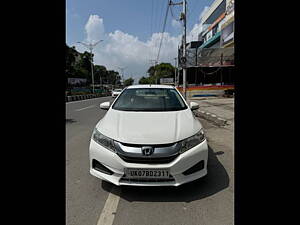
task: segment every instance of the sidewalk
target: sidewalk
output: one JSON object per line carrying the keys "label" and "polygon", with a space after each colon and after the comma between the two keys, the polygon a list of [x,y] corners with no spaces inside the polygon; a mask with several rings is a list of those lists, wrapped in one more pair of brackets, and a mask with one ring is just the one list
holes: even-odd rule
{"label": "sidewalk", "polygon": [[194,113],[198,116],[211,121],[217,123],[217,125],[223,126],[231,124],[234,122],[234,98],[212,97],[203,97],[201,98],[192,98],[188,99],[188,102],[192,102],[191,101],[195,102],[199,104],[199,109]]}

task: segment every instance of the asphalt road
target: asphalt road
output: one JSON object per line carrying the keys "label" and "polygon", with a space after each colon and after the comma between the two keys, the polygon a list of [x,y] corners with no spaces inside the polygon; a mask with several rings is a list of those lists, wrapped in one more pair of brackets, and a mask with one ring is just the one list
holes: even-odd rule
{"label": "asphalt road", "polygon": [[94,177],[89,174],[89,163],[88,152],[89,142],[93,129],[98,121],[105,115],[106,111],[100,109],[100,103],[113,100],[110,96],[82,101],[66,103],[66,218],[66,225],[95,225],[104,220],[101,224],[128,225],[159,225],[163,224],[174,225],[192,224],[211,225],[233,225],[234,198],[233,189],[234,184],[233,147],[233,125],[218,127],[208,121],[200,120],[206,132],[209,148],[208,174],[205,178],[177,187],[117,187]]}

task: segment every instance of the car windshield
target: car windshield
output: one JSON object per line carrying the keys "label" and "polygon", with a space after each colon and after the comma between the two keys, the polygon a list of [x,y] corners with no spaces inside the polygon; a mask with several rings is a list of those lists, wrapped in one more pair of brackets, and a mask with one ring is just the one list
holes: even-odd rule
{"label": "car windshield", "polygon": [[127,89],[123,91],[112,107],[112,108],[116,110],[127,111],[176,111],[180,110],[187,109],[187,107],[182,98],[175,89],[159,88],[134,88],[130,89]]}

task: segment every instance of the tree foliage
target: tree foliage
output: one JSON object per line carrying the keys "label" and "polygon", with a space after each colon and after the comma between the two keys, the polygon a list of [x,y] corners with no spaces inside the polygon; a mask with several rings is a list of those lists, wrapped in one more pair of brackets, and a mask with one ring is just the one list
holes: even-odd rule
{"label": "tree foliage", "polygon": [[140,78],[139,83],[140,84],[155,84],[156,82],[155,77],[153,76],[151,77],[144,77]]}
{"label": "tree foliage", "polygon": [[131,78],[126,79],[124,82],[124,86],[126,87],[132,85],[134,83],[134,79],[130,77]]}
{"label": "tree foliage", "polygon": [[[90,84],[92,83],[91,68],[91,55],[90,53],[86,51],[82,53],[77,52],[74,46],[70,47],[66,45],[66,55],[65,74],[67,78],[83,78],[87,79],[87,83]],[[118,72],[111,70],[107,70],[105,66],[99,65],[94,65],[93,68],[94,76],[94,80],[95,84],[99,84],[100,82],[100,76],[101,78],[102,84],[111,84],[116,85],[120,84],[121,77],[120,76]]]}
{"label": "tree foliage", "polygon": [[175,74],[175,68],[169,63],[161,63],[155,66],[151,66],[147,71],[149,75],[149,77],[143,77],[139,80],[139,84],[153,84],[160,83],[160,78],[173,78]]}
{"label": "tree foliage", "polygon": [[[160,78],[169,78],[174,76],[175,70],[174,72],[174,67],[169,63],[161,63],[155,66],[151,66],[148,70],[147,72],[148,72],[150,77],[155,76],[159,77]],[[156,75],[155,73],[156,70]]]}

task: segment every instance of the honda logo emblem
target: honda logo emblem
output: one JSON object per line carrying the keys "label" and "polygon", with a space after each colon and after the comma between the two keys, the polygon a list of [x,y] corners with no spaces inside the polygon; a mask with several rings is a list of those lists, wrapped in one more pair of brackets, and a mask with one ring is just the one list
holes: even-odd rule
{"label": "honda logo emblem", "polygon": [[146,156],[149,156],[153,154],[154,150],[154,148],[150,146],[146,146],[142,147],[141,151],[142,149],[142,154]]}

